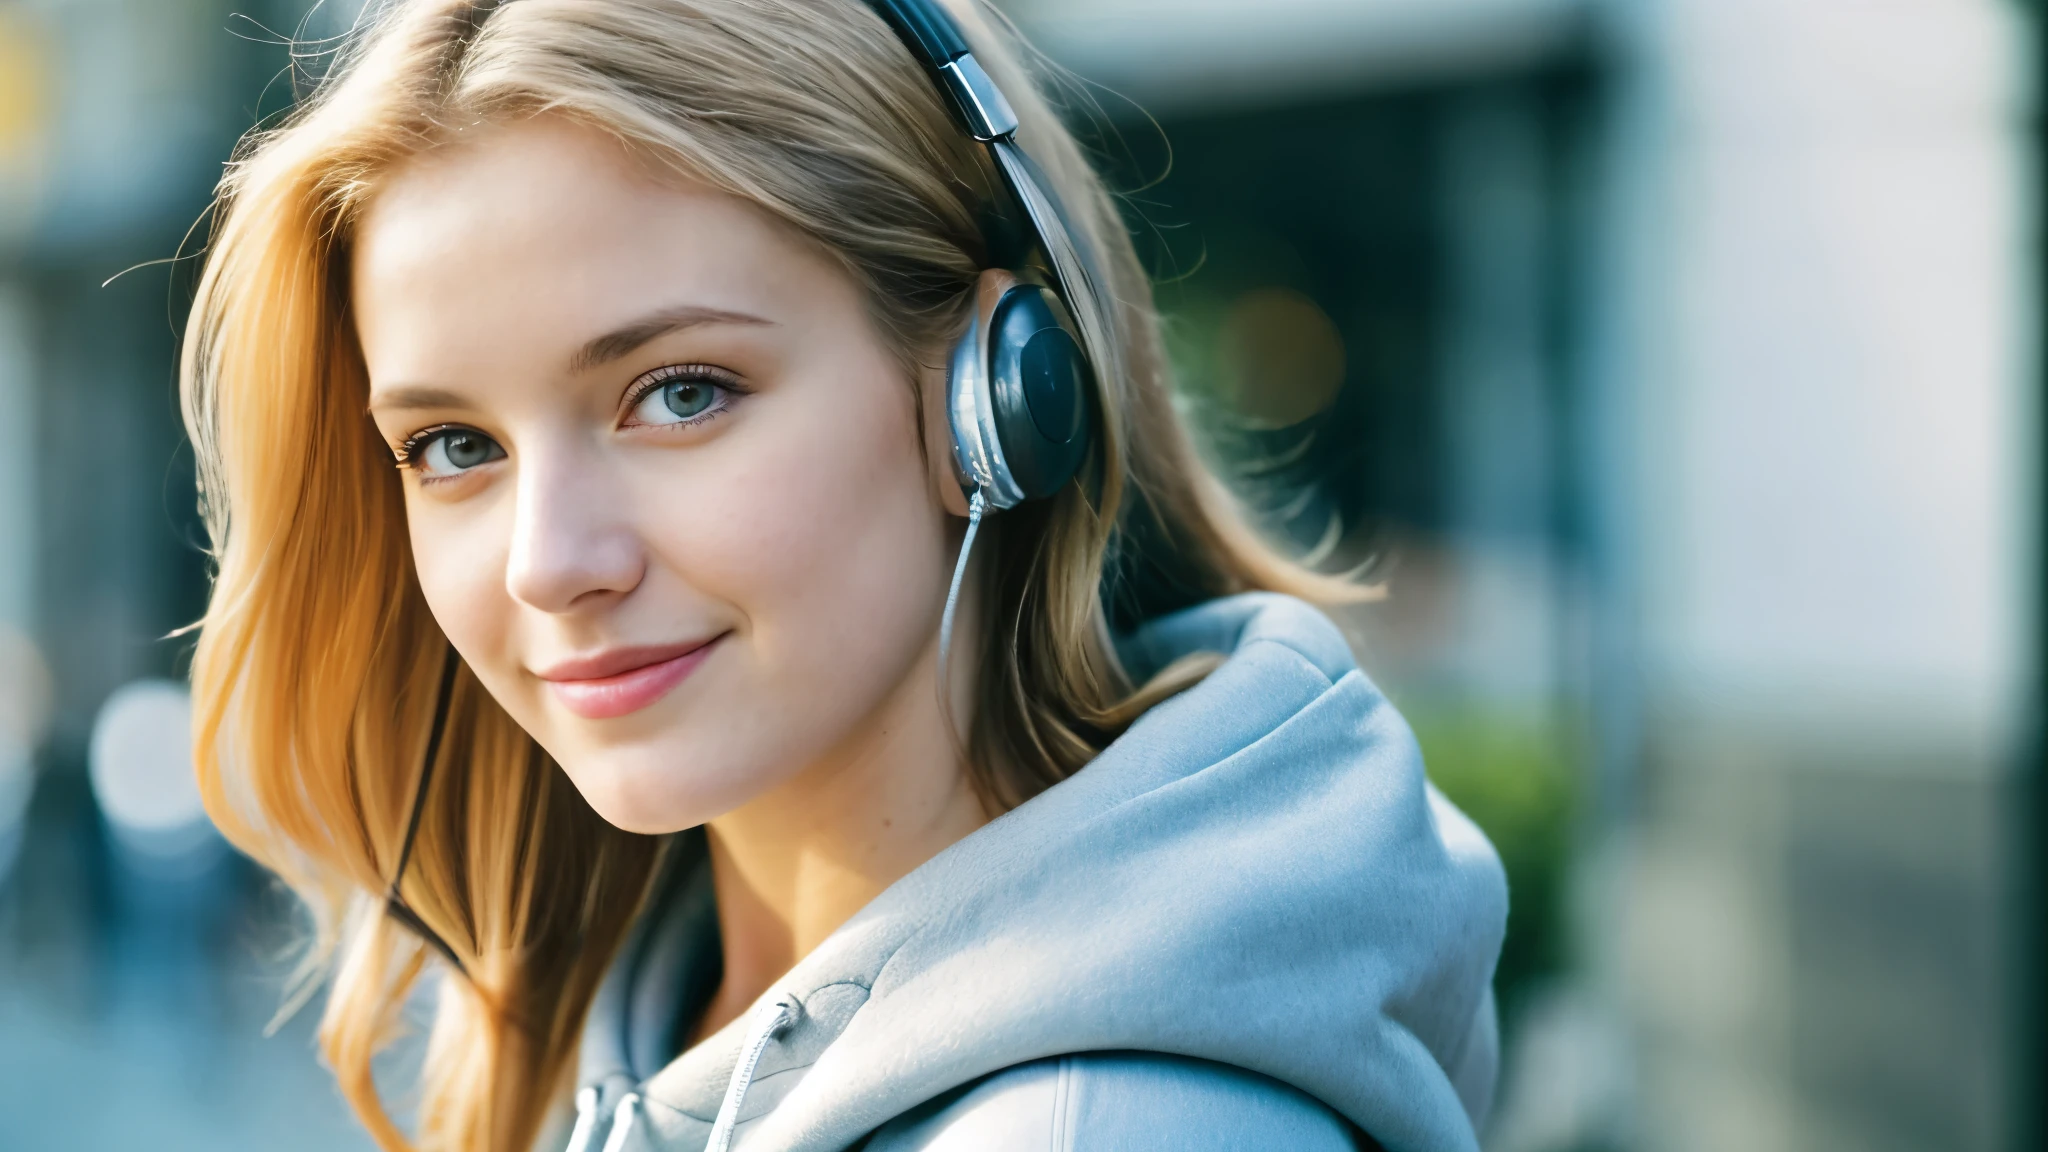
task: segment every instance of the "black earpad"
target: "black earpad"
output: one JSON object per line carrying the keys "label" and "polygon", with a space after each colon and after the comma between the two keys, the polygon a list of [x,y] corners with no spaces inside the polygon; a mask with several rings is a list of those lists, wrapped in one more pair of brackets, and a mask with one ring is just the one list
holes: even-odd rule
{"label": "black earpad", "polygon": [[1041,286],[1023,283],[1006,292],[993,311],[988,338],[988,370],[994,420],[1003,459],[1025,499],[1037,499],[1056,493],[1079,469],[1089,451],[1094,388],[1092,373],[1065,309],[1055,295]]}

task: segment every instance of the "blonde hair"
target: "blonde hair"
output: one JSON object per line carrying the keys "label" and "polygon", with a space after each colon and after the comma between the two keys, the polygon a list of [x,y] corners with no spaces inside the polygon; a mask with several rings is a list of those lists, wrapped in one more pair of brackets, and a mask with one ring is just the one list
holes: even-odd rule
{"label": "blonde hair", "polygon": [[[413,0],[385,5],[323,87],[284,124],[246,139],[220,188],[212,243],[184,347],[182,392],[217,573],[193,668],[196,757],[209,810],[227,836],[300,892],[316,923],[313,958],[336,962],[320,1038],[344,1093],[385,1149],[412,1147],[381,1101],[371,1068],[430,958],[419,939],[380,913],[397,862],[448,648],[412,572],[399,477],[366,415],[367,381],[348,308],[352,230],[384,173],[466,125],[549,113],[610,135],[656,167],[748,200],[833,256],[858,282],[910,370],[964,327],[976,277],[993,259],[983,226],[999,186],[987,155],[955,126],[933,85],[885,23],[859,0]],[[1340,597],[1348,587],[1293,567],[1260,545],[1195,458],[1173,412],[1151,291],[1112,200],[1032,80],[1008,26],[963,9],[960,21],[1021,117],[1023,141],[1070,213],[1070,226],[1104,281],[1083,322],[1098,370],[1100,434],[1088,476],[1052,498],[1005,513],[988,526],[979,684],[967,748],[972,779],[992,810],[1014,806],[1080,768],[1151,704],[1200,677],[1210,664],[1182,663],[1135,687],[1115,657],[1104,603],[1153,584],[1185,602],[1257,587]],[[609,827],[466,670],[460,670],[403,890],[407,905],[455,952],[467,976],[444,983],[423,1072],[416,1134],[424,1147],[505,1150],[530,1146],[571,1072],[580,1021],[649,888],[662,842]]]}

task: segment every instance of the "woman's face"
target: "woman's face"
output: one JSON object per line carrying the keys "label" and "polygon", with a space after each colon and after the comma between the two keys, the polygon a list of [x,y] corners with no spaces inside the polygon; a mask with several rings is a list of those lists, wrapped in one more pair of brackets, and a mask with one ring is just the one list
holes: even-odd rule
{"label": "woman's face", "polygon": [[361,225],[353,265],[353,302],[376,425],[402,461],[412,547],[424,595],[448,637],[491,694],[558,760],[600,815],[628,830],[663,833],[709,821],[835,754],[928,668],[955,536],[921,449],[915,396],[850,276],[752,207],[728,196],[650,179],[613,143],[587,130],[547,118],[496,129],[409,162],[380,190]]}

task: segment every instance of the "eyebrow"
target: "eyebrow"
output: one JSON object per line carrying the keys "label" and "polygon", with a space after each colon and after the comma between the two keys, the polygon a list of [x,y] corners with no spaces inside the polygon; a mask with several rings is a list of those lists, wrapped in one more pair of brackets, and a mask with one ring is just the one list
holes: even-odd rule
{"label": "eyebrow", "polygon": [[[697,306],[680,306],[662,309],[588,341],[569,359],[570,372],[580,373],[625,357],[654,339],[688,328],[711,325],[773,326],[775,322],[749,314]],[[458,392],[429,386],[411,385],[379,390],[369,406],[373,410],[404,410],[469,408],[470,398]]]}
{"label": "eyebrow", "polygon": [[697,306],[680,306],[657,311],[589,341],[569,361],[571,373],[580,373],[627,356],[650,341],[684,329],[708,325],[772,326],[773,322],[753,315]]}
{"label": "eyebrow", "polygon": [[425,386],[401,386],[385,390],[379,390],[368,406],[372,411],[383,410],[444,409],[468,407],[470,403],[467,397],[449,390]]}

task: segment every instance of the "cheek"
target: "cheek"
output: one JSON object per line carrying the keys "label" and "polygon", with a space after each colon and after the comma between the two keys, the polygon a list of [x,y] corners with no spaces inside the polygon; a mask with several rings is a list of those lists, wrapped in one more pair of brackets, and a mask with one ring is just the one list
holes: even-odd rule
{"label": "cheek", "polygon": [[496,673],[499,666],[518,657],[512,650],[512,605],[505,594],[504,575],[512,511],[507,500],[487,498],[454,509],[407,493],[408,531],[417,578],[430,611],[447,637],[471,668],[488,683],[501,679]]}
{"label": "cheek", "polygon": [[879,693],[900,678],[937,625],[947,572],[947,517],[931,498],[911,400],[893,378],[858,390],[846,385],[828,402],[815,394],[780,397],[732,448],[731,460],[692,517],[669,517],[675,535],[657,547],[690,585],[732,606],[744,621],[748,649],[772,699],[794,709],[841,703],[845,708],[824,707],[820,716],[856,707],[863,685]]}

